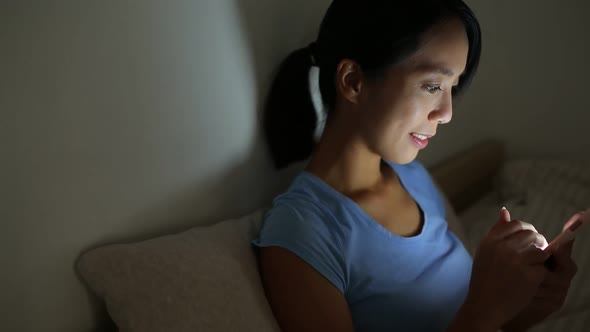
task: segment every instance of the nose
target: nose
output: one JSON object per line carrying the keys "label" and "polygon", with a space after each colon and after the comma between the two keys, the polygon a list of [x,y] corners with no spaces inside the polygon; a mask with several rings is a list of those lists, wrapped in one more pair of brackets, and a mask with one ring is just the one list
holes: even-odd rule
{"label": "nose", "polygon": [[439,105],[429,114],[429,120],[434,121],[440,124],[445,124],[450,122],[452,118],[453,109],[452,102],[452,94],[449,92],[445,92],[443,96],[440,101]]}

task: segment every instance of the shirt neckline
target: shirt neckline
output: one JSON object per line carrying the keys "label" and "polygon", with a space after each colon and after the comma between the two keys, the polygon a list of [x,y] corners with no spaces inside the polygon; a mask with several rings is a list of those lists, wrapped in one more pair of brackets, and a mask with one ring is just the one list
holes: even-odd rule
{"label": "shirt neckline", "polygon": [[408,179],[405,179],[407,170],[404,165],[398,165],[390,162],[386,162],[396,173],[400,183],[410,196],[421,212],[422,218],[422,227],[420,233],[414,236],[408,237],[401,236],[392,232],[375,220],[354,201],[323,181],[322,179],[311,173],[306,171],[301,172],[303,176],[309,179],[313,182],[323,191],[337,199],[338,201],[343,202],[362,220],[362,222],[386,237],[399,242],[409,244],[421,241],[425,238],[430,228],[430,213],[424,208],[424,204],[417,198],[422,196],[417,194],[412,187],[408,185]]}

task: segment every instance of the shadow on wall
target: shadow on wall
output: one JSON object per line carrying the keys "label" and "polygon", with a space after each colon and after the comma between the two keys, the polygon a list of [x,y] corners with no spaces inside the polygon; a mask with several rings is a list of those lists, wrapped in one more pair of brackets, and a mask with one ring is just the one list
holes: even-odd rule
{"label": "shadow on wall", "polygon": [[[211,224],[220,220],[240,215],[270,204],[270,199],[284,189],[289,184],[291,179],[301,168],[301,163],[280,172],[273,169],[261,129],[261,121],[265,99],[278,65],[293,50],[305,46],[311,41],[315,39],[320,20],[330,1],[317,1],[312,5],[305,6],[288,0],[236,0],[235,5],[237,19],[245,40],[244,44],[252,68],[248,71],[254,76],[249,81],[257,85],[247,89],[255,94],[249,99],[254,105],[246,105],[241,109],[235,109],[231,112],[246,112],[250,109],[255,110],[254,137],[248,151],[240,154],[243,158],[237,158],[216,173],[201,182],[189,184],[150,209],[132,217],[137,221],[158,219],[161,221],[178,211],[187,211],[186,216],[180,216],[173,222],[165,222],[171,226],[164,232],[176,232],[196,224],[203,225]],[[142,233],[128,240],[135,240],[156,236],[162,234],[161,222],[152,222],[155,227],[151,228],[151,223],[144,225]],[[229,120],[224,123],[227,127],[218,129],[229,132],[235,125]],[[208,144],[214,146],[216,142],[212,141]],[[133,226],[138,223],[130,222]],[[227,92],[232,95],[232,91]]]}
{"label": "shadow on wall", "polygon": [[[236,0],[236,9],[240,15],[239,19],[253,67],[252,73],[255,77],[250,80],[256,84],[252,91],[257,95],[250,98],[256,105],[244,105],[244,109],[236,109],[231,112],[242,112],[252,109],[256,110],[255,134],[248,152],[239,154],[244,158],[237,158],[198,183],[191,183],[169,195],[159,203],[153,204],[151,208],[120,221],[133,226],[132,236],[105,233],[98,243],[125,242],[135,241],[169,233],[181,231],[196,224],[205,225],[249,212],[260,207],[269,206],[271,198],[286,188],[292,177],[302,168],[301,164],[279,171],[273,169],[261,129],[260,122],[263,112],[263,105],[275,72],[280,62],[292,51],[299,47],[305,46],[314,39],[322,15],[330,1],[322,1],[325,5],[315,5],[305,6],[285,0],[273,1]],[[235,125],[228,119],[226,128],[218,128],[222,131],[230,131]],[[216,141],[209,141],[207,146],[214,146]],[[177,211],[183,211],[182,215],[177,215]],[[262,196],[253,200],[252,196]],[[168,225],[164,230],[160,225]],[[207,202],[206,206],[200,202]]]}
{"label": "shadow on wall", "polygon": [[[197,184],[191,183],[152,208],[133,217],[137,221],[169,218],[176,211],[187,211],[186,216],[181,216],[173,222],[165,223],[176,225],[163,231],[176,232],[196,224],[205,225],[246,213],[260,207],[269,206],[271,198],[286,188],[292,178],[301,168],[301,163],[280,172],[273,169],[261,129],[261,121],[265,99],[278,65],[293,50],[305,46],[315,39],[320,20],[330,1],[317,1],[307,6],[287,0],[236,0],[235,7],[237,16],[252,69],[248,71],[254,76],[249,80],[257,86],[248,89],[256,95],[251,97],[252,105],[244,105],[243,109],[236,109],[232,112],[245,112],[249,109],[256,109],[255,134],[248,152],[241,154],[243,158],[234,160],[216,174]],[[148,224],[141,228],[144,232],[129,240],[133,241],[155,236],[162,234],[161,222],[154,222],[153,228]],[[227,127],[219,130],[230,131],[235,124],[227,123]],[[133,226],[138,224],[130,222]]]}
{"label": "shadow on wall", "polygon": [[[185,230],[195,225],[206,225],[247,213],[258,208],[270,205],[272,197],[284,190],[296,173],[300,171],[302,164],[296,165],[279,172],[273,170],[260,127],[264,102],[275,72],[279,64],[291,51],[304,46],[315,39],[320,20],[330,1],[319,1],[303,6],[299,3],[287,0],[236,0],[234,4],[245,47],[253,67],[249,72],[254,76],[249,80],[257,86],[247,89],[256,94],[250,98],[256,105],[244,105],[244,109],[235,109],[231,112],[245,112],[249,109],[256,109],[255,136],[249,151],[243,153],[231,163],[225,164],[223,168],[199,183],[190,183],[167,196],[158,203],[154,204],[133,216],[121,218],[120,224],[131,226],[122,232],[119,228],[111,233],[107,230],[93,245],[85,250],[111,243],[133,242]],[[93,294],[88,293],[90,301],[95,313],[98,331],[112,330],[113,324],[109,319],[105,308]],[[228,124],[228,128],[219,128],[219,130],[231,130],[237,124]],[[214,145],[215,141],[211,140],[209,144]]]}

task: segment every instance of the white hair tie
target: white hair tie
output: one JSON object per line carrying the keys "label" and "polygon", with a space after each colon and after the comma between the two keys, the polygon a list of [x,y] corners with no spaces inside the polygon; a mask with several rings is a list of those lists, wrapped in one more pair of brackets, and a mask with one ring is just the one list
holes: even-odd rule
{"label": "white hair tie", "polygon": [[319,83],[319,78],[320,70],[319,66],[314,64],[309,71],[309,88],[311,99],[316,115],[316,124],[314,132],[314,139],[316,143],[319,142],[320,139],[324,130],[327,117],[326,107],[325,106],[321,94]]}

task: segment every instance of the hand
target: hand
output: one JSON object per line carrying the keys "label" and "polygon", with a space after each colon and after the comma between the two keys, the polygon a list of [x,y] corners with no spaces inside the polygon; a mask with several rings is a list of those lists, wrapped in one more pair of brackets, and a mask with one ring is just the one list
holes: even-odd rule
{"label": "hand", "polygon": [[[548,272],[545,279],[541,284],[531,303],[520,313],[503,327],[503,331],[510,332],[521,331],[525,331],[542,321],[562,307],[565,301],[571,282],[577,271],[577,267],[571,258],[574,240],[560,247],[548,247],[547,251],[551,252],[555,260],[556,266],[555,270]],[[564,229],[568,227],[575,219],[577,215],[565,224]]]}
{"label": "hand", "polygon": [[480,244],[475,255],[469,292],[464,306],[469,309],[470,313],[478,316],[486,327],[498,329],[525,309],[536,294],[547,273],[543,263],[551,255],[536,247],[544,247],[548,244],[543,236],[539,234],[533,226],[521,221],[510,221],[510,213],[504,208],[500,214],[498,222],[494,225]]}

